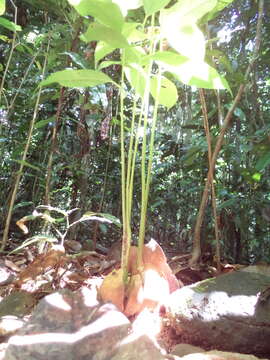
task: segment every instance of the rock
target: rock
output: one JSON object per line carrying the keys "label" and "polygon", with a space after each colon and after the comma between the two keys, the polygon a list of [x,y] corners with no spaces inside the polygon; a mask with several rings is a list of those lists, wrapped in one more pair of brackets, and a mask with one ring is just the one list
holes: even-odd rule
{"label": "rock", "polygon": [[215,350],[207,351],[199,347],[193,346],[189,344],[177,344],[170,355],[174,356],[175,360],[181,360],[179,359],[186,360],[262,360],[264,359],[259,359],[253,355],[242,354],[240,353],[224,352]]}
{"label": "rock", "polygon": [[171,354],[181,357],[189,354],[196,353],[201,353],[205,352],[205,350],[197,346],[195,346],[188,344],[180,343],[182,344],[178,344],[172,349]]}
{"label": "rock", "polygon": [[134,360],[142,356],[146,360],[156,359],[160,360],[164,359],[158,348],[145,336],[137,336],[132,332],[129,320],[112,304],[102,304],[98,303],[92,292],[88,288],[83,288],[79,291],[74,293],[68,290],[63,290],[47,296],[40,301],[26,325],[13,336],[9,340],[4,360],[48,360],[52,359],[79,360]]}
{"label": "rock", "polygon": [[181,358],[181,360],[268,360],[266,359],[260,359],[255,356],[237,353],[227,352],[223,352],[214,350],[214,351],[192,354],[187,355]]}
{"label": "rock", "polygon": [[29,293],[25,291],[13,291],[0,302],[0,317],[8,315],[12,315],[20,317],[22,317],[30,312],[35,305],[36,304],[36,300],[33,294]]}
{"label": "rock", "polygon": [[270,300],[263,302],[259,301],[259,293],[269,286],[270,282],[270,277],[258,273],[242,272],[233,272],[214,278],[205,280],[178,290],[170,295],[165,305],[170,324],[180,338],[184,335],[186,341],[195,345],[202,345],[207,348],[216,348],[222,350],[242,352],[255,354],[259,356],[268,356],[270,353],[270,342],[265,340],[270,338]]}

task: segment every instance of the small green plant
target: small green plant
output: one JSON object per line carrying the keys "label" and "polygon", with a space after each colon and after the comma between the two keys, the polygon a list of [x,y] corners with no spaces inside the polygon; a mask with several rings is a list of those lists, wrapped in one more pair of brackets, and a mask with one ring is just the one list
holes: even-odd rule
{"label": "small green plant", "polygon": [[[67,211],[57,208],[51,206],[41,205],[35,209],[31,215],[25,216],[19,220],[16,223],[25,234],[29,234],[29,230],[25,223],[31,221],[38,219],[42,219],[45,224],[43,228],[45,229],[44,234],[39,234],[27,239],[23,244],[11,252],[18,251],[34,243],[39,243],[39,252],[42,252],[46,243],[57,243],[62,246],[63,246],[67,235],[69,230],[74,226],[80,223],[87,221],[96,221],[103,222],[112,223],[121,228],[121,222],[115,217],[109,214],[97,213],[91,212],[89,211],[84,214],[77,220],[71,223],[69,219],[71,214],[75,211],[79,210],[78,208],[72,209]],[[55,232],[56,236],[48,235]],[[53,214],[58,214],[58,216],[53,216]]]}
{"label": "small green plant", "polygon": [[[139,237],[136,263],[138,274],[143,274],[143,247],[146,227],[147,207],[150,188],[156,126],[158,118],[158,111],[160,106],[170,108],[177,103],[178,95],[177,88],[171,79],[199,88],[216,89],[226,89],[231,92],[227,81],[212,67],[205,60],[205,41],[203,33],[198,24],[205,17],[205,22],[212,18],[223,8],[229,4],[232,0],[224,2],[215,0],[185,0],[177,1],[169,7],[170,0],[135,0],[130,1],[112,0],[68,0],[80,16],[83,16],[88,25],[86,32],[81,35],[81,40],[87,43],[97,42],[95,48],[94,59],[95,69],[66,69],[49,75],[40,85],[47,86],[56,82],[65,87],[81,87],[96,86],[106,83],[112,83],[119,89],[120,101],[118,114],[121,122],[121,178],[122,200],[122,216],[123,228],[121,274],[124,292],[130,292],[127,287],[135,280],[128,271],[131,242],[131,224],[133,204],[134,176],[137,157],[141,159],[140,167],[141,181],[140,217]],[[111,66],[121,66],[120,83],[116,83],[106,74],[102,70]],[[125,103],[127,96],[131,97],[133,104],[131,117],[127,117],[125,110]],[[113,53],[120,55],[109,62],[106,56]],[[138,10],[135,23],[134,16]],[[94,20],[87,20],[89,16]]]}

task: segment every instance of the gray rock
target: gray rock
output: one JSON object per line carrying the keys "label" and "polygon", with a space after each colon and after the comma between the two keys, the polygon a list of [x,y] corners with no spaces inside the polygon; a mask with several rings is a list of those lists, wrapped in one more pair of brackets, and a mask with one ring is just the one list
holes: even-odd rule
{"label": "gray rock", "polygon": [[5,355],[4,360],[76,360],[134,360],[143,356],[144,360],[163,360],[164,358],[148,337],[142,336],[138,338],[132,336],[131,325],[128,319],[113,304],[99,304],[91,291],[85,288],[78,292],[74,293],[67,290],[63,290],[49,295],[42,299],[35,309],[30,320],[17,334],[9,339],[8,346]]}
{"label": "gray rock", "polygon": [[183,335],[186,342],[205,347],[223,350],[247,353],[252,353],[261,356],[270,356],[270,300],[262,302],[259,299],[259,293],[270,285],[270,277],[261,274],[244,272],[233,272],[211,279],[205,280],[178,290],[171,294],[166,304],[167,313],[170,320],[171,325],[179,336],[179,340]]}

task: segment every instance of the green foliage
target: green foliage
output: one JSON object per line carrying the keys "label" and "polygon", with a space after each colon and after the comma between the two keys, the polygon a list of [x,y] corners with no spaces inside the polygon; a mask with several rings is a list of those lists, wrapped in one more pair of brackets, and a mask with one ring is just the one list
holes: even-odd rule
{"label": "green foliage", "polygon": [[[90,207],[94,213],[109,214],[121,218],[120,174],[120,94],[124,97],[123,111],[125,140],[124,147],[127,152],[130,135],[136,134],[136,126],[132,127],[132,113],[138,121],[145,88],[149,86],[151,94],[149,101],[151,118],[155,101],[160,100],[151,175],[152,180],[145,237],[153,237],[166,247],[172,242],[176,251],[183,252],[191,251],[192,233],[208,168],[207,151],[200,101],[195,87],[225,89],[229,91],[205,91],[213,147],[231,102],[230,91],[236,94],[252,52],[256,30],[257,2],[220,0],[216,1],[145,1],[107,0],[78,2],[77,11],[67,0],[22,0],[17,3],[20,15],[27,8],[27,19],[19,18],[17,31],[1,26],[0,49],[0,79],[7,68],[0,104],[0,144],[1,175],[0,222],[3,229],[14,179],[20,164],[25,166],[14,208],[10,236],[16,242],[20,235],[13,224],[25,214],[31,214],[34,204],[44,203],[45,182],[54,129],[57,137],[53,155],[50,195],[52,206],[59,209],[80,207],[85,214]],[[270,204],[269,189],[269,128],[269,54],[270,24],[265,21],[260,53],[253,68],[244,97],[234,112],[231,128],[225,138],[222,150],[217,160],[215,179],[223,256],[232,261],[251,262],[259,260],[269,261],[269,223],[262,211]],[[132,238],[136,242],[139,231],[141,188],[141,149],[143,145],[142,126],[139,126],[138,151],[134,164],[133,207],[131,222]],[[97,241],[109,246],[112,241],[119,239],[120,227],[96,227],[96,221],[89,220],[75,232],[74,237],[82,241]],[[39,84],[43,86],[37,119],[26,161],[18,164],[24,147]],[[208,205],[202,229],[203,240],[213,243],[213,219]],[[14,11],[10,7],[5,11],[5,2],[0,0],[0,15],[10,22],[14,22]],[[41,79],[41,69],[49,38],[51,42],[48,56],[47,79]],[[31,222],[31,235],[43,234],[40,229],[40,217]],[[162,96],[158,95],[158,68],[162,73]],[[52,224],[63,234],[66,230],[64,221]],[[123,92],[119,90],[122,68],[125,72]],[[7,69],[12,46],[13,34],[15,46]],[[89,39],[85,42],[81,40],[88,31]],[[62,237],[53,229],[55,240]],[[106,29],[106,38],[100,33],[99,29]],[[145,137],[149,144],[150,134],[149,128]],[[60,87],[65,85],[62,101]],[[66,218],[52,213],[52,218]],[[240,251],[235,248],[240,240]],[[157,44],[151,49],[151,40]],[[89,32],[89,25],[96,34]],[[150,18],[154,13],[154,25]],[[146,150],[146,162],[150,158]],[[99,222],[102,226],[110,223]]]}
{"label": "green foliage", "polygon": [[80,15],[85,16],[90,15],[102,24],[116,30],[121,31],[124,23],[124,19],[122,14],[118,6],[114,3],[108,0],[91,0],[91,3],[87,0],[75,1],[77,0],[68,0],[71,5],[73,5]]}
{"label": "green foliage", "polygon": [[59,71],[50,75],[47,79],[42,81],[40,85],[42,86],[46,86],[52,83],[58,82],[60,85],[68,87],[76,87],[78,88],[91,86],[95,86],[109,82],[113,82],[112,81],[109,76],[101,72],[90,70],[82,69],[84,70],[73,70],[70,69]]}
{"label": "green foliage", "polygon": [[63,245],[69,230],[76,225],[83,222],[90,221],[100,221],[98,222],[113,224],[121,228],[121,223],[117,218],[110,214],[98,213],[91,212],[89,211],[84,214],[77,220],[70,223],[69,219],[71,214],[75,211],[77,211],[80,209],[72,209],[67,211],[55,207],[44,205],[40,205],[35,209],[31,215],[26,215],[21,219],[17,221],[17,224],[24,233],[28,234],[29,230],[25,223],[31,221],[38,219],[42,219],[45,223],[45,225],[49,225],[52,229],[58,236],[55,238],[48,234],[35,236],[28,239],[20,246],[11,252],[16,252],[36,242],[41,243],[44,245],[48,242],[59,242]]}
{"label": "green foliage", "polygon": [[5,28],[14,32],[19,31],[23,30],[22,29],[21,26],[17,25],[13,22],[9,21],[9,20],[2,17],[0,17],[0,26],[4,27]]}
{"label": "green foliage", "polygon": [[0,0],[0,15],[3,15],[5,11],[5,0]]}

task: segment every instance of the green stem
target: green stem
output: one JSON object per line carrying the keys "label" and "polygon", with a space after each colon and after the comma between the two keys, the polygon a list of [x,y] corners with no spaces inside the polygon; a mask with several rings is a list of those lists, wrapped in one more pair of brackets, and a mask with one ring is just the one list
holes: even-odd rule
{"label": "green stem", "polygon": [[[0,250],[3,251],[7,242],[9,229],[10,224],[14,205],[21,178],[23,174],[24,163],[26,159],[31,142],[35,123],[38,114],[38,110],[42,88],[43,87],[39,87],[39,89],[36,102],[32,119],[30,123],[27,140],[22,157],[22,161],[17,174],[14,186],[12,193],[10,202],[4,230],[2,242]],[[42,74],[42,78],[44,78],[49,50],[50,44],[50,35],[49,37],[46,54],[44,61]]]}

